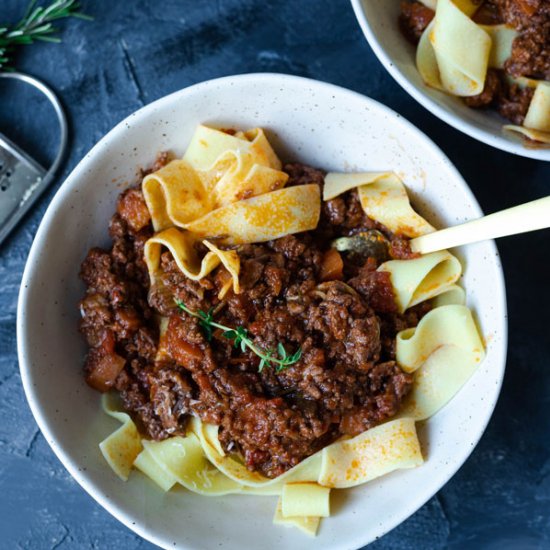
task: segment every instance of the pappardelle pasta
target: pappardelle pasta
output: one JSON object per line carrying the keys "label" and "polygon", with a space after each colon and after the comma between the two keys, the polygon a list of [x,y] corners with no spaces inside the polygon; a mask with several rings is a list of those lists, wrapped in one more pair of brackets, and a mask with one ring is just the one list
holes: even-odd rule
{"label": "pappardelle pasta", "polygon": [[123,191],[109,229],[114,243],[110,250],[91,249],[80,271],[88,290],[81,303],[81,329],[90,347],[85,366],[87,383],[103,393],[103,410],[122,424],[100,444],[101,452],[115,473],[125,481],[137,468],[165,492],[177,485],[204,496],[241,495],[278,496],[273,522],[316,534],[322,518],[330,516],[330,491],[357,486],[395,470],[420,466],[424,460],[415,424],[432,416],[458,392],[484,358],[484,345],[458,282],[463,269],[458,259],[447,251],[419,256],[410,252],[407,239],[435,230],[411,207],[404,184],[394,172],[328,173],[299,164],[282,165],[261,129],[235,132],[199,126],[181,160],[163,155],[139,186]]}
{"label": "pappardelle pasta", "polygon": [[505,2],[497,0],[408,0],[401,3],[401,27],[406,36],[417,44],[416,64],[422,78],[427,85],[449,94],[461,97],[471,108],[494,107],[513,123],[502,126],[505,130],[521,134],[533,142],[550,144],[550,5],[544,0],[512,0]]}

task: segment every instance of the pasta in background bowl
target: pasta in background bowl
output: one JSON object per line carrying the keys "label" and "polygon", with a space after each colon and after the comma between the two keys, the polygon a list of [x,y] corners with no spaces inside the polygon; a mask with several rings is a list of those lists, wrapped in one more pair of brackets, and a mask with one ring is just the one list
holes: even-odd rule
{"label": "pasta in background bowl", "polygon": [[[514,126],[515,131],[503,129],[503,125],[510,127],[509,122],[492,109],[474,109],[466,105],[460,98],[443,91],[438,77],[431,78],[432,67],[429,62],[432,58],[429,51],[425,56],[427,40],[422,40],[418,58],[417,48],[406,39],[399,26],[400,0],[351,0],[357,19],[371,47],[381,62],[400,85],[412,96],[433,114],[464,133],[496,148],[522,156],[543,160],[550,160],[550,150],[546,144],[530,143],[525,140],[522,134],[534,136],[539,130],[530,131],[518,126]],[[494,59],[500,53],[503,57],[510,46],[508,42],[507,28],[504,32],[492,32],[491,37],[482,31],[479,40],[493,41],[501,47],[492,47],[493,52],[489,62],[490,67],[500,67],[503,61]],[[467,57],[473,67],[479,60],[475,54]],[[542,81],[538,95],[542,97],[548,86]],[[462,7],[475,4],[468,0],[457,4]],[[537,82],[522,78],[530,86],[534,86]],[[435,7],[437,1],[425,0],[428,5]],[[469,96],[474,92],[462,91],[460,95]],[[533,107],[530,118],[534,118],[536,109]],[[478,67],[474,67],[471,78],[475,80],[474,74]],[[547,117],[543,116],[545,127],[548,123]],[[476,45],[476,54],[478,49],[482,49],[482,45]],[[446,0],[445,6],[453,4]],[[459,33],[464,34],[464,29],[460,29]],[[423,69],[423,76],[419,70],[419,67]],[[417,59],[421,60],[420,67]],[[470,42],[474,39],[469,37]]]}
{"label": "pasta in background bowl", "polygon": [[[179,489],[164,494],[142,475],[133,475],[127,483],[121,482],[106,465],[96,445],[118,426],[101,412],[98,394],[85,385],[80,371],[85,348],[76,328],[78,320],[75,306],[83,291],[74,274],[90,246],[108,244],[106,228],[117,194],[135,178],[135,166],[150,164],[152,151],[171,150],[181,158],[197,125],[203,123],[229,128],[264,128],[276,152],[285,160],[295,160],[336,172],[380,171],[391,168],[405,184],[415,209],[437,228],[478,217],[481,213],[469,189],[439,149],[406,121],[372,100],[334,86],[285,75],[246,75],[207,82],[175,93],[135,113],[103,138],[67,179],[50,205],[37,235],[23,279],[18,316],[18,343],[23,381],[31,408],[48,442],[76,480],[111,513],[141,535],[162,547],[207,548],[222,542],[227,548],[253,548],[261,535],[264,548],[357,548],[382,535],[410,515],[439,489],[464,462],[481,435],[495,405],[503,375],[506,347],[506,309],[502,273],[494,242],[481,243],[453,252],[466,267],[461,281],[485,342],[486,358],[455,398],[429,420],[417,426],[425,463],[420,467],[393,473],[368,484],[341,492],[333,503],[333,516],[322,524],[316,539],[308,539],[295,530],[271,526],[276,498],[238,495],[207,499]],[[79,236],[66,242],[66,234]]]}

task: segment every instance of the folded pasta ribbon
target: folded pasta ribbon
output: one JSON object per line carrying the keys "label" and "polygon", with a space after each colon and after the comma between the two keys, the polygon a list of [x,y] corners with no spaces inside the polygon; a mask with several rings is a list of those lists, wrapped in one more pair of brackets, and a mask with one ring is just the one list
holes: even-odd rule
{"label": "folded pasta ribbon", "polygon": [[511,56],[512,48],[512,43],[518,34],[516,30],[504,24],[500,24],[498,25],[478,25],[490,36],[492,43],[488,64],[489,67],[497,69],[503,69],[505,61]]}
{"label": "folded pasta ribbon", "polygon": [[209,212],[213,207],[213,199],[195,169],[186,160],[175,159],[159,170],[145,177],[142,184],[142,188],[145,200],[152,219],[153,226],[156,232],[175,226],[181,227],[186,223],[202,216]]}
{"label": "folded pasta ribbon", "polygon": [[176,484],[177,480],[175,476],[164,468],[160,466],[148,448],[144,448],[136,458],[132,465],[143,473],[160,487],[164,492],[168,491]]}
{"label": "folded pasta ribbon", "polygon": [[[199,437],[206,455],[213,464],[228,477],[246,486],[258,488],[263,487],[280,490],[289,498],[292,493],[288,486],[294,484],[303,487],[311,485],[316,493],[315,484],[327,487],[348,487],[360,484],[397,468],[408,467],[411,456],[407,449],[412,450],[414,460],[418,460],[419,446],[414,427],[410,422],[402,419],[395,424],[391,421],[349,439],[336,442],[311,456],[277,478],[271,479],[250,471],[234,456],[225,454],[219,443],[217,426],[202,423],[195,417],[192,421],[192,429]],[[395,455],[380,452],[380,446],[396,449]],[[305,504],[297,515],[307,515]]]}
{"label": "folded pasta ribbon", "polygon": [[423,317],[418,326],[398,333],[396,344],[396,360],[403,370],[415,373],[413,389],[399,415],[420,420],[430,417],[443,407],[460,389],[473,373],[485,356],[484,346],[469,308],[462,305],[445,305],[435,308]]}
{"label": "folded pasta ribbon", "polygon": [[315,536],[319,526],[321,518],[313,516],[296,516],[284,517],[282,510],[282,497],[280,497],[277,502],[275,514],[273,518],[273,524],[289,527],[293,526],[298,528],[302,531],[311,536]]}
{"label": "folded pasta ribbon", "polygon": [[339,173],[330,173],[326,175],[323,196],[324,201],[330,200],[353,188],[358,188],[358,195],[363,209],[368,216],[384,225],[394,233],[411,237],[419,236],[434,231],[433,227],[412,209],[404,184],[394,172],[366,172],[353,174]]}
{"label": "folded pasta ribbon", "polygon": [[183,158],[196,170],[204,176],[219,169],[220,175],[227,175],[227,164],[234,164],[234,171],[230,174],[241,173],[255,164],[278,170],[283,166],[268,141],[263,130],[259,128],[233,134],[208,127],[200,124],[196,130]]}
{"label": "folded pasta ribbon", "polygon": [[317,225],[320,214],[320,190],[318,184],[307,184],[282,189],[229,204],[185,225],[186,229],[199,236],[212,239],[216,239],[225,244],[240,244],[262,242],[278,238],[287,235],[314,229]]}
{"label": "folded pasta ribbon", "polygon": [[[488,67],[503,70],[505,62],[511,55],[513,42],[518,34],[516,30],[506,24],[492,25],[479,25],[470,19],[481,3],[470,0],[424,0],[421,2],[436,11],[436,15],[421,36],[416,53],[416,63],[420,74],[427,85],[454,95],[464,97],[477,95],[483,91]],[[504,130],[516,132],[534,141],[550,145],[550,83],[543,81],[539,82],[524,78],[512,79],[514,83],[523,86],[527,85],[536,89],[522,126],[509,124],[504,126]]]}
{"label": "folded pasta ribbon", "polygon": [[162,247],[167,248],[171,253],[178,267],[189,279],[197,281],[203,278],[221,264],[226,268],[231,277],[233,289],[236,294],[240,292],[239,278],[240,262],[237,252],[233,250],[222,250],[207,240],[202,240],[203,245],[209,250],[203,258],[199,258],[195,245],[199,239],[193,233],[180,231],[176,228],[172,227],[152,236],[144,245],[144,257],[152,283],[156,280],[160,270],[160,260]]}
{"label": "folded pasta ribbon", "polygon": [[390,260],[380,265],[378,271],[389,273],[394,291],[396,302],[401,313],[413,306],[447,292],[454,287],[462,272],[462,267],[458,259],[447,251],[441,251],[421,256],[411,260]]}
{"label": "folded pasta ribbon", "polygon": [[[480,5],[470,0],[437,0],[436,15],[421,37],[417,50],[416,63],[421,76],[428,85],[458,96],[473,96],[482,92],[491,55],[492,41],[488,32],[472,21],[470,17]],[[499,56],[495,54],[495,60]]]}
{"label": "folded pasta ribbon", "polygon": [[292,482],[284,484],[281,497],[282,514],[285,518],[305,516],[308,517],[326,517],[330,516],[330,501],[329,503],[330,488],[322,486],[314,482]]}
{"label": "folded pasta ribbon", "polygon": [[[150,441],[143,441],[144,453],[148,453],[155,466],[147,471],[141,468],[154,481],[161,487],[166,477],[173,483],[178,483],[190,491],[204,495],[217,496],[241,492],[241,485],[226,477],[207,460],[199,440],[193,433],[189,433],[184,437],[172,437],[160,442]],[[139,467],[139,456],[135,465]]]}
{"label": "folded pasta ribbon", "polygon": [[424,463],[413,419],[407,418],[402,418],[384,423],[361,434],[351,439],[338,442],[332,444],[322,450],[323,459],[318,483],[326,487],[343,488],[355,486],[386,474],[397,469],[414,467]]}
{"label": "folded pasta ribbon", "polygon": [[189,222],[205,215],[211,211],[236,201],[283,188],[289,176],[280,170],[281,164],[268,142],[262,129],[254,129],[239,137],[200,125],[197,129],[183,158],[174,160],[159,170],[145,177],[142,186],[146,202],[151,214],[155,232],[173,226],[183,227]]}
{"label": "folded pasta ribbon", "polygon": [[[289,176],[280,170],[281,164],[261,128],[232,134],[199,125],[183,158],[171,162],[156,172],[145,177],[142,186],[145,199],[157,234],[146,243],[145,256],[150,276],[153,282],[159,272],[161,250],[164,246],[171,252],[180,270],[189,278],[199,281],[222,263],[231,276],[234,292],[239,292],[238,278],[240,267],[237,252],[218,249],[210,240],[227,245],[266,241],[294,233],[313,229],[317,225],[320,213],[319,189],[317,185],[302,185],[284,189]],[[195,246],[199,239],[210,250],[203,258],[199,258]]]}
{"label": "folded pasta ribbon", "polygon": [[113,394],[107,393],[102,396],[102,407],[104,412],[110,416],[121,422],[121,426],[100,443],[100,449],[105,459],[114,472],[123,480],[126,481],[132,468],[133,462],[142,450],[141,438],[135,424],[128,414],[122,412],[122,408],[119,400]]}
{"label": "folded pasta ribbon", "polygon": [[532,140],[547,144],[550,144],[550,82],[541,82],[536,83],[535,93],[532,98],[525,118],[522,126],[512,125],[505,125],[503,129],[520,133]]}
{"label": "folded pasta ribbon", "polygon": [[300,529],[309,535],[314,536],[318,529],[322,517],[328,517],[330,514],[330,488],[324,487],[316,483],[306,482],[301,482],[297,483],[288,483],[284,485],[281,495],[278,500],[274,517],[272,523],[288,526],[294,526]]}

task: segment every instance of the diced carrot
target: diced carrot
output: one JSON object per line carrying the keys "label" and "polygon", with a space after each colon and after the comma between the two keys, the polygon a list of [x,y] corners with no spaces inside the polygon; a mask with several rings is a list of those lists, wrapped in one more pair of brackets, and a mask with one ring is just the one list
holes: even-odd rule
{"label": "diced carrot", "polygon": [[324,253],[320,269],[320,277],[322,281],[339,280],[343,278],[343,261],[339,252],[332,248]]}
{"label": "diced carrot", "polygon": [[178,363],[183,366],[187,366],[191,360],[201,360],[203,356],[202,350],[198,347],[184,340],[180,339],[176,340],[170,338],[168,347],[170,356]]}
{"label": "diced carrot", "polygon": [[101,392],[106,392],[113,387],[118,376],[124,367],[125,363],[125,359],[115,353],[105,353],[101,350],[97,348],[93,348],[89,354],[87,362],[87,368],[88,372],[86,378],[87,383],[95,389]]}

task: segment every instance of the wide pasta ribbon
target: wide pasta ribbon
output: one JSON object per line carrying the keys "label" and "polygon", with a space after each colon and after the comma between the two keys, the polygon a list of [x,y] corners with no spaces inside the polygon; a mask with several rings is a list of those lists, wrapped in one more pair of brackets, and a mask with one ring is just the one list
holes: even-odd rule
{"label": "wide pasta ribbon", "polygon": [[[516,30],[506,24],[492,25],[477,24],[470,19],[481,3],[470,0],[422,0],[422,3],[436,11],[435,17],[422,34],[416,52],[416,64],[420,74],[427,85],[453,95],[465,97],[477,95],[483,91],[488,67],[503,70],[506,61],[511,55],[513,42],[518,34]],[[546,144],[550,144],[550,83],[544,81],[538,82],[524,77],[510,80],[521,86],[528,85],[536,89],[522,126],[510,124],[503,126],[504,130],[520,133],[531,140]]]}
{"label": "wide pasta ribbon", "polygon": [[175,226],[183,227],[186,223],[207,214],[213,207],[213,200],[211,195],[196,171],[189,163],[184,160],[175,159],[156,172],[145,177],[142,184],[142,188],[145,200],[152,219],[153,226],[156,232]]}
{"label": "wide pasta ribbon", "polygon": [[416,259],[408,260],[390,260],[379,266],[378,271],[389,273],[391,280],[398,309],[402,313],[408,308],[447,292],[454,287],[462,272],[462,267],[458,259],[447,251],[441,251],[424,255]]}
{"label": "wide pasta ribbon", "polygon": [[[181,271],[189,278],[199,281],[222,263],[232,277],[234,292],[239,293],[238,279],[240,267],[237,252],[220,249],[211,242],[227,244],[240,244],[265,241],[312,229],[317,225],[320,213],[320,192],[317,185],[302,185],[283,189],[289,176],[280,170],[281,164],[261,128],[232,134],[199,125],[183,158],[174,161],[144,178],[142,188],[156,234],[145,245],[145,258],[152,282],[156,279],[159,270],[162,247],[168,248]],[[210,250],[202,259],[197,256],[196,245],[199,240]]]}
{"label": "wide pasta ribbon", "polygon": [[298,528],[310,536],[315,536],[319,526],[321,518],[318,516],[294,516],[286,517],[283,515],[282,498],[281,496],[277,502],[275,514],[273,518],[273,524],[286,526],[287,527],[293,526]]}
{"label": "wide pasta ribbon", "polygon": [[219,168],[222,176],[228,171],[222,165],[226,163],[235,164],[232,173],[239,172],[256,164],[277,170],[281,170],[281,163],[268,141],[263,130],[258,128],[232,134],[211,128],[199,124],[183,158],[196,170],[202,174],[207,174]]}
{"label": "wide pasta ribbon", "polygon": [[128,414],[122,411],[121,405],[118,399],[112,394],[104,394],[102,398],[102,407],[104,412],[110,416],[121,422],[121,426],[100,443],[100,449],[106,461],[113,470],[122,480],[126,481],[129,475],[134,461],[142,449],[141,438],[135,424]]}
{"label": "wide pasta ribbon", "polygon": [[[396,234],[415,237],[429,233],[435,230],[426,220],[412,209],[404,184],[394,172],[366,172],[353,174],[337,173],[329,173],[325,178],[323,197],[325,201],[330,200],[351,189],[356,188],[363,209],[369,217],[383,224]],[[389,273],[391,280],[398,309],[401,313],[420,302],[453,292],[447,299],[452,301],[461,300],[461,289],[454,284],[459,278],[463,270],[458,259],[446,251],[442,251],[425,255],[413,260],[393,260],[383,263],[377,270]]]}
{"label": "wide pasta ribbon", "polygon": [[431,86],[462,97],[478,95],[483,90],[492,47],[491,35],[469,18],[480,5],[470,0],[438,0],[434,19],[426,29],[421,37],[417,50],[416,60],[418,69],[425,82]]}
{"label": "wide pasta ribbon", "polygon": [[329,498],[330,492],[330,488],[315,483],[307,482],[289,482],[284,485],[282,490],[281,499],[282,514],[284,518],[299,517],[326,517],[330,516],[330,502]]}
{"label": "wide pasta ribbon", "polygon": [[490,36],[492,43],[488,64],[489,67],[497,69],[503,69],[505,61],[510,57],[512,50],[512,43],[518,34],[516,30],[504,24],[500,24],[498,25],[478,25]]}
{"label": "wide pasta ribbon", "polygon": [[143,473],[153,481],[165,492],[169,491],[176,483],[177,481],[176,477],[161,466],[157,462],[148,448],[144,448],[136,458],[132,465]]}
{"label": "wide pasta ribbon", "polygon": [[408,372],[414,372],[423,365],[434,352],[444,346],[451,346],[466,350],[472,354],[472,362],[480,363],[484,356],[483,345],[480,338],[471,313],[467,307],[462,305],[449,305],[436,308],[424,316],[417,327],[407,329],[398,333],[396,343],[396,359],[402,369]]}
{"label": "wide pasta ribbon", "polygon": [[211,464],[206,458],[199,440],[193,433],[189,433],[184,437],[172,437],[161,442],[143,441],[144,450],[153,461],[156,467],[144,472],[162,487],[165,477],[193,492],[204,495],[217,496],[241,492],[241,485],[228,478]]}
{"label": "wide pasta ribbon", "polygon": [[338,442],[332,444],[322,450],[323,458],[319,480],[320,485],[337,488],[345,488],[355,486],[379,477],[397,469],[410,468],[420,465],[423,461],[422,455],[413,419],[402,418],[384,423],[361,434],[351,439]]}
{"label": "wide pasta ribbon", "polygon": [[443,407],[460,389],[473,373],[485,356],[484,346],[470,310],[462,305],[445,305],[432,310],[421,320],[418,326],[398,333],[396,344],[396,360],[403,370],[415,373],[413,389],[400,415],[420,420],[430,417]]}
{"label": "wide pasta ribbon", "polygon": [[504,129],[520,133],[532,140],[548,144],[550,144],[550,82],[538,82],[528,110],[522,126],[512,125],[505,125]]}
{"label": "wide pasta ribbon", "polygon": [[366,172],[353,174],[339,173],[330,173],[326,175],[323,196],[324,201],[330,200],[351,189],[357,188],[360,201],[363,209],[368,216],[384,225],[394,233],[411,237],[423,235],[434,231],[433,227],[413,210],[410,204],[406,189],[399,177],[394,172]]}
{"label": "wide pasta ribbon", "polygon": [[212,243],[206,240],[201,241],[209,251],[201,260],[195,248],[197,236],[189,232],[182,232],[172,227],[155,235],[147,241],[144,247],[144,256],[152,282],[156,281],[160,268],[161,247],[167,248],[171,253],[178,267],[189,279],[197,281],[203,278],[222,263],[231,276],[234,293],[240,292],[239,277],[240,262],[237,252],[233,250],[221,250]]}
{"label": "wide pasta ribbon", "polygon": [[200,125],[197,129],[182,159],[174,160],[159,170],[145,177],[142,186],[145,199],[152,218],[154,229],[158,231],[172,226],[183,227],[189,222],[199,218],[218,208],[240,200],[282,188],[288,179],[288,175],[280,170],[281,164],[268,142],[262,129],[251,130],[240,137]]}
{"label": "wide pasta ribbon", "polygon": [[185,225],[186,229],[199,236],[217,239],[226,244],[238,244],[262,242],[279,238],[286,235],[310,230],[316,228],[320,214],[320,190],[318,184],[307,184],[278,190],[233,203],[215,210],[204,216]]}

